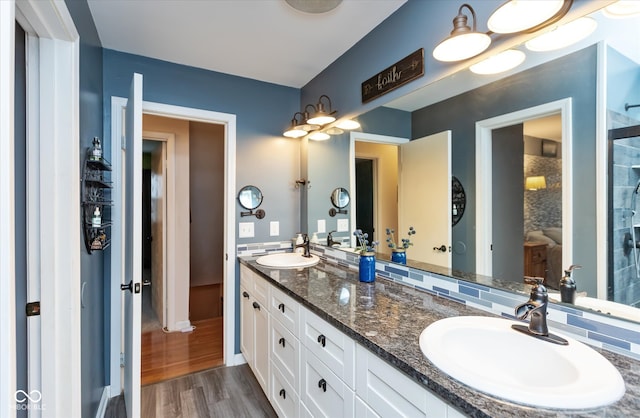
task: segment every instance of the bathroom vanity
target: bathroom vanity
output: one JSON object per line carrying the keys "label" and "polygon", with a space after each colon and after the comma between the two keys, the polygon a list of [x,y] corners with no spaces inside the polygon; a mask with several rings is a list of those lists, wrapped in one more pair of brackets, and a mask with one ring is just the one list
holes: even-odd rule
{"label": "bathroom vanity", "polygon": [[[457,316],[487,316],[487,313],[442,297],[380,277],[373,283],[359,283],[357,272],[331,262],[322,261],[314,266],[302,269],[283,269],[261,266],[255,262],[256,257],[240,257],[241,350],[277,413],[281,416],[420,416],[449,417],[472,416],[479,417],[632,416],[640,410],[640,388],[634,384],[640,380],[640,363],[628,357],[602,350],[597,350],[619,370],[626,382],[626,393],[620,401],[602,408],[587,410],[547,410],[516,404],[483,394],[459,383],[442,372],[426,359],[419,347],[419,337],[424,328],[440,319]],[[532,361],[533,354],[522,353],[522,362]]]}

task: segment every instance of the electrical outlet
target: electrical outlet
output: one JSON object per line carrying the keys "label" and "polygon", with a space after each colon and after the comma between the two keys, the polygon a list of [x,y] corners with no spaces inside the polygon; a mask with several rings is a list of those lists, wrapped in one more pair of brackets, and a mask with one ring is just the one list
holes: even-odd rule
{"label": "electrical outlet", "polygon": [[270,236],[279,236],[279,221],[271,221],[270,224]]}
{"label": "electrical outlet", "polygon": [[338,219],[337,222],[337,231],[340,232],[348,232],[349,230],[349,220],[347,219]]}
{"label": "electrical outlet", "polygon": [[239,223],[239,232],[238,237],[241,238],[251,238],[255,236],[254,229],[254,223],[252,222],[243,222]]}
{"label": "electrical outlet", "polygon": [[317,232],[320,233],[325,233],[326,231],[326,221],[323,219],[319,219],[317,222]]}

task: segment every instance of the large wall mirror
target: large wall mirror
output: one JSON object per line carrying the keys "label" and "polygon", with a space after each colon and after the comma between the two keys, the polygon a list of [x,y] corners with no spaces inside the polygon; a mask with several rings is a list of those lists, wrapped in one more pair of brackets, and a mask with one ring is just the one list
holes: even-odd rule
{"label": "large wall mirror", "polygon": [[[628,235],[640,236],[640,228],[634,231],[634,206],[640,174],[640,138],[626,137],[615,142],[607,139],[608,130],[640,125],[640,107],[624,106],[640,103],[640,16],[614,19],[599,11],[589,15],[599,23],[595,32],[580,43],[565,50],[544,53],[527,51],[527,58],[522,67],[502,75],[478,76],[466,69],[357,117],[363,131],[332,137],[329,141],[308,143],[308,175],[315,187],[309,190],[307,216],[309,232],[317,231],[318,221],[327,219],[326,212],[316,206],[338,184],[349,184],[351,195],[350,231],[360,226],[356,216],[360,206],[372,205],[374,216],[374,239],[384,242],[385,227],[401,230],[402,222],[414,222],[405,215],[409,205],[398,203],[399,174],[397,164],[402,143],[450,130],[450,173],[448,177],[449,191],[453,175],[464,185],[466,197],[465,215],[451,228],[452,202],[443,202],[449,213],[449,240],[446,244],[451,263],[424,261],[423,253],[441,245],[434,241],[419,252],[409,248],[407,264],[464,278],[470,275],[491,276],[482,282],[514,291],[529,292],[521,282],[526,270],[538,268],[527,255],[526,243],[541,244],[546,254],[544,272],[552,295],[563,270],[576,263],[584,267],[573,274],[584,300],[577,305],[640,323],[640,275],[636,260],[640,260],[640,249],[634,251]],[[442,204],[430,190],[430,178],[424,178],[420,195],[435,204]],[[371,162],[369,181],[355,174],[363,160]],[[373,196],[361,195],[362,181],[374,182]],[[432,236],[431,231],[418,229],[414,238]],[[336,234],[348,244],[350,232]],[[371,144],[391,147],[374,151]],[[328,219],[327,230],[337,229],[330,224],[337,221]]]}

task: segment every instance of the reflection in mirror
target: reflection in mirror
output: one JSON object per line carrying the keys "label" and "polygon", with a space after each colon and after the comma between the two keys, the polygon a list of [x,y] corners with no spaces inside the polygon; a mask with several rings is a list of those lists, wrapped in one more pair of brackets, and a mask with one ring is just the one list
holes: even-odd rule
{"label": "reflection in mirror", "polygon": [[332,193],[330,198],[331,202],[335,208],[339,209],[343,209],[348,206],[350,199],[349,192],[344,188],[340,187],[335,189]]}
{"label": "reflection in mirror", "polygon": [[241,216],[255,216],[259,219],[264,218],[265,214],[264,210],[260,209],[254,212],[254,209],[257,209],[261,204],[263,200],[263,196],[260,189],[255,186],[249,185],[244,187],[239,191],[238,196],[238,200],[240,204],[243,208],[248,210],[248,212],[241,212]]}
{"label": "reflection in mirror", "polygon": [[[519,163],[525,165],[520,181],[520,193],[524,200],[520,210],[548,208],[512,228],[520,243],[513,245],[523,260],[525,240],[546,244],[545,274],[554,280],[571,264],[580,264],[585,267],[574,275],[578,289],[577,306],[640,322],[639,298],[617,299],[612,294],[629,296],[635,292],[634,281],[636,266],[630,244],[628,254],[623,255],[624,232],[631,233],[629,208],[611,211],[614,218],[607,221],[608,197],[618,193],[610,187],[607,191],[606,129],[640,125],[640,109],[624,105],[640,103],[640,17],[613,20],[599,11],[591,15],[598,23],[598,29],[580,43],[565,50],[542,53],[527,52],[527,59],[522,66],[505,74],[481,77],[464,70],[357,117],[364,131],[372,134],[415,139],[446,130],[452,130],[452,173],[465,186],[466,200],[465,215],[451,230],[452,265],[450,269],[417,262],[409,255],[407,264],[420,268],[517,292],[529,293],[528,287],[522,284],[521,274],[511,273],[506,277],[489,277],[478,273],[479,205],[486,196],[479,194],[476,175],[477,155],[476,122],[561,100],[570,99],[572,120],[568,131],[574,142],[565,149],[565,144],[544,134],[527,135],[536,137],[538,153],[531,158],[525,150]],[[323,154],[332,146],[330,164],[309,147],[309,164],[316,164],[315,177],[321,177],[328,167],[347,167],[350,163],[349,137],[343,135],[323,144]],[[545,177],[545,188],[525,188],[526,177]],[[562,204],[548,205],[533,201],[543,195],[562,196]],[[358,187],[352,187],[352,212],[358,211],[360,204]],[[348,181],[352,173],[331,173],[333,184]],[[625,194],[627,203],[631,201],[634,184],[620,193]],[[540,173],[555,164],[562,173]],[[622,264],[612,259],[614,251],[623,254]],[[628,267],[624,276],[615,271],[620,265]],[[546,217],[554,219],[553,224],[543,224],[538,221]],[[309,216],[310,230],[315,227],[317,217]],[[571,200],[565,199],[565,187],[571,190]],[[389,224],[375,227],[379,235]],[[403,208],[396,206],[398,217]],[[525,149],[533,147],[524,142]],[[385,215],[378,211],[378,219]],[[353,228],[360,227],[356,220]]]}

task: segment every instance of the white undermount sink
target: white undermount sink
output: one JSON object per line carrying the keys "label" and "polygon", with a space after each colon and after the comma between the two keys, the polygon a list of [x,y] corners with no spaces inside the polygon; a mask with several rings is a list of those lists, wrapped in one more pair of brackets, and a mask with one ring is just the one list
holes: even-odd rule
{"label": "white undermount sink", "polygon": [[256,259],[256,262],[262,266],[278,268],[301,268],[313,266],[319,262],[319,257],[313,254],[309,257],[304,257],[301,253],[297,253],[276,253],[263,256]]}
{"label": "white undermount sink", "polygon": [[543,408],[562,409],[584,409],[602,407],[618,400],[625,394],[625,384],[618,370],[598,352],[580,342],[562,335],[570,343],[565,346],[543,341],[512,329],[511,325],[519,322],[498,318],[462,316],[443,319],[430,324],[421,334],[419,342],[422,352],[438,368],[453,378],[479,391],[516,403]]}

